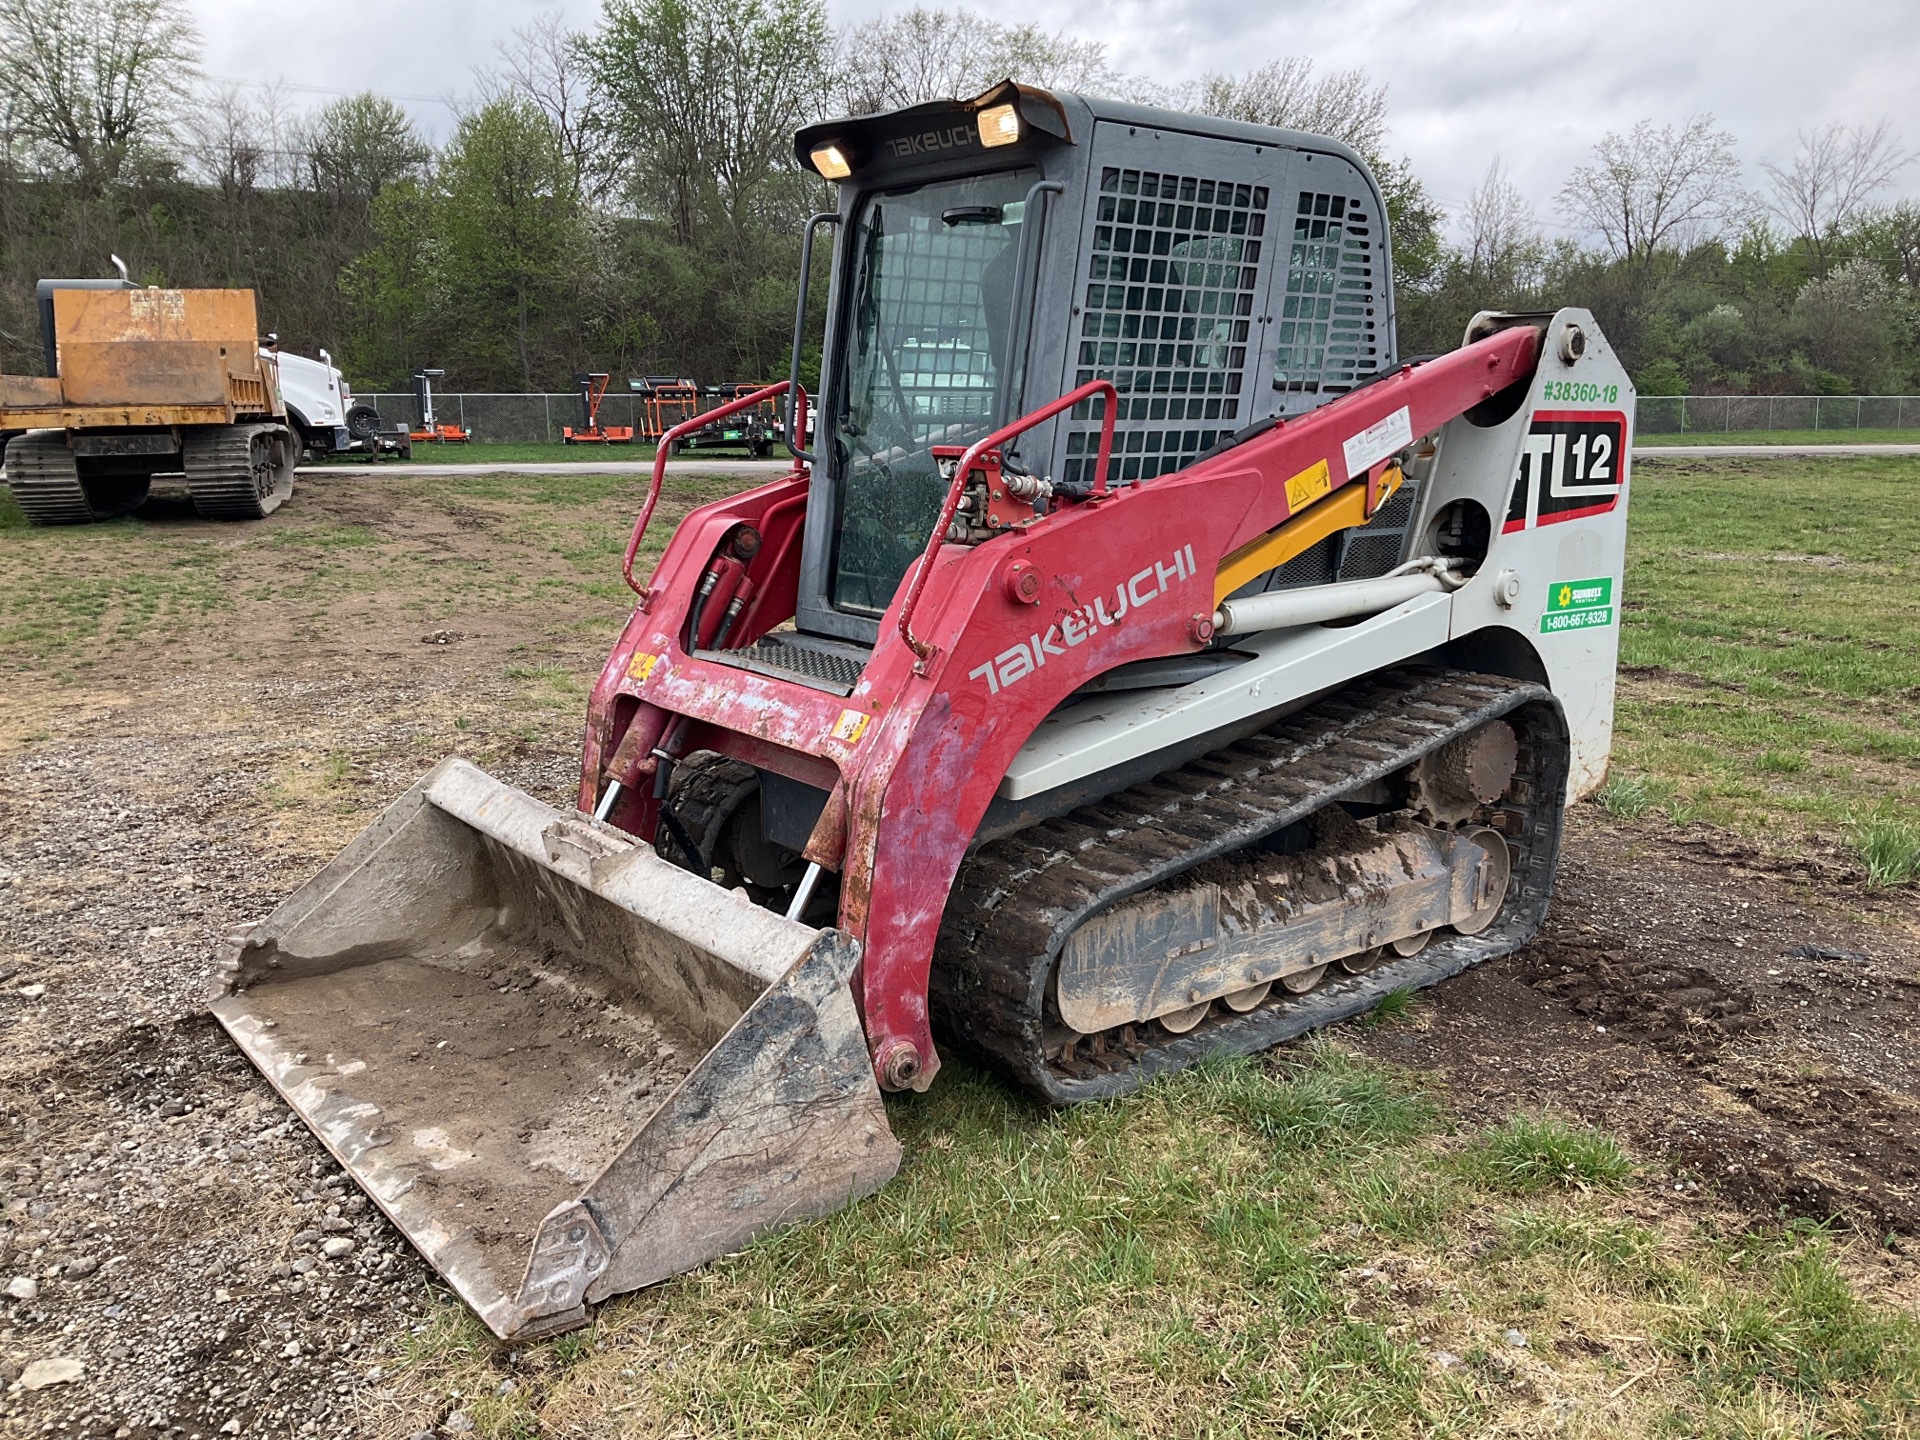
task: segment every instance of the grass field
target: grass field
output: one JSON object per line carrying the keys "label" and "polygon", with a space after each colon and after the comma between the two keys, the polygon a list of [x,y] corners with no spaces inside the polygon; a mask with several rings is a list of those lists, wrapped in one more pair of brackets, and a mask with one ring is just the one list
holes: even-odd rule
{"label": "grass field", "polygon": [[1815,1228],[1730,1233],[1648,1214],[1632,1163],[1607,1136],[1536,1116],[1460,1132],[1416,1078],[1353,1060],[1334,1043],[1316,1043],[1277,1063],[1239,1062],[1183,1074],[1129,1100],[1045,1116],[991,1080],[961,1073],[891,1112],[911,1165],[881,1196],[604,1310],[593,1330],[504,1354],[457,1305],[437,1308],[408,1359],[420,1400],[466,1410],[483,1434],[1080,1436],[1621,1434],[1746,1436],[1880,1433],[1920,1395],[1920,1323],[1859,1301],[1843,1271],[1844,1250]]}
{"label": "grass field", "polygon": [[[379,605],[400,596],[410,623],[439,623],[475,600],[510,610],[559,590],[597,609],[603,633],[615,633],[622,604],[631,602],[618,570],[628,528],[647,483],[644,476],[475,474],[454,476],[393,475],[391,483],[352,493],[379,501],[367,510],[300,503],[303,494],[333,495],[323,473],[303,483],[294,500],[262,526],[200,524],[184,499],[158,502],[141,515],[81,529],[34,530],[0,490],[0,547],[15,545],[23,563],[0,565],[0,671],[40,672],[63,682],[83,677],[129,649],[176,645],[181,637],[252,617],[257,609],[305,616],[316,626],[337,625],[359,614],[372,620]],[[433,516],[464,530],[499,531],[485,564],[449,566],[445,538],[397,535],[374,521],[397,512]],[[663,519],[650,530],[641,561],[659,552],[686,507],[738,490],[739,481],[675,474],[662,487]],[[84,564],[26,564],[29,546],[43,553],[83,551]],[[341,485],[361,488],[374,482],[346,479]]]}
{"label": "grass field", "polygon": [[1842,458],[1814,465],[1761,459],[1643,463],[1635,472],[1622,646],[1623,674],[1609,807],[1630,814],[1658,806],[1676,821],[1721,825],[1788,852],[1821,840],[1849,839],[1861,851],[1881,850],[1890,879],[1920,875],[1920,550],[1920,459]]}
{"label": "grass field", "polygon": [[[384,460],[369,462],[367,457],[352,455],[320,464],[376,464],[399,467],[412,463],[479,465],[534,462],[591,462],[600,458],[623,463],[651,460],[655,449],[650,443],[574,446],[557,443],[475,441],[463,444],[416,444],[410,461]],[[1887,443],[1920,444],[1920,429],[1886,430],[1823,430],[1740,431],[1736,432],[1693,431],[1677,434],[1638,434],[1635,439],[1636,448],[1730,444],[1746,445],[1877,444]],[[707,455],[728,460],[750,458],[744,448],[686,452],[687,459]],[[775,456],[784,458],[785,450],[779,449]]]}
{"label": "grass field", "polygon": [[558,443],[473,441],[464,443],[415,443],[409,460],[386,457],[375,460],[363,455],[351,454],[317,464],[322,474],[329,465],[354,465],[377,464],[382,467],[403,468],[410,464],[471,464],[478,465],[551,461],[591,461],[603,459],[621,462],[652,460],[654,449],[652,444],[590,445],[575,446]]}
{"label": "grass field", "polygon": [[1728,444],[1741,445],[1777,445],[1920,444],[1920,428],[1890,429],[1840,429],[1825,428],[1816,430],[1719,431],[1704,430],[1659,434],[1635,433],[1635,448]]}
{"label": "grass field", "polygon": [[[413,1429],[463,1411],[483,1436],[601,1435],[1176,1436],[1257,1435],[1898,1436],[1920,1424],[1920,1322],[1864,1297],[1862,1242],[1804,1224],[1745,1227],[1667,1203],[1672,1177],[1601,1134],[1537,1113],[1490,1125],[1463,1121],[1422,1077],[1357,1058],[1335,1038],[1160,1081],[1146,1095],[1053,1115],[953,1061],[932,1093],[889,1107],[908,1165],[875,1199],[600,1310],[591,1329],[506,1350],[443,1296],[385,1377]],[[1920,799],[1920,561],[1920,460],[1660,460],[1636,470],[1623,622],[1624,673],[1610,809],[1748,834],[1781,851],[1845,836],[1897,874]],[[376,610],[404,612],[405,643],[475,604],[571,640],[590,666],[628,601],[616,571],[635,477],[396,476],[379,501],[442,526],[407,538],[371,514],[294,504],[264,527],[133,519],[59,537],[92,558],[51,578],[26,564],[0,565],[0,669],[53,685],[103,683],[117,656],[165,657],[177,631],[268,607],[300,625],[348,628]],[[534,643],[505,670],[546,729],[509,714],[450,719],[475,760],[576,734],[585,678]],[[52,544],[0,498],[0,548],[22,557]],[[676,476],[668,503],[680,510],[725,486]],[[378,806],[342,765],[328,803]]]}

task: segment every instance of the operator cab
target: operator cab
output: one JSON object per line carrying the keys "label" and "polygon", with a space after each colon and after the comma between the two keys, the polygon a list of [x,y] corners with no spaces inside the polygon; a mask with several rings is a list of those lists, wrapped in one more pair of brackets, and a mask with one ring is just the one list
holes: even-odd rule
{"label": "operator cab", "polygon": [[[1007,82],[973,98],[812,125],[796,135],[796,158],[839,187],[839,208],[809,223],[836,232],[795,626],[714,658],[847,694],[854,686],[905,576],[923,550],[947,489],[931,449],[966,445],[1093,378],[1111,379],[1119,395],[1110,481],[1136,484],[1183,467],[1251,422],[1311,410],[1395,363],[1392,287],[1382,194],[1360,157],[1338,140],[1040,90]],[[1006,454],[1013,465],[1063,482],[1091,481],[1101,419],[1097,400],[1026,432]],[[1384,563],[1345,566],[1338,545],[1302,569],[1297,584],[1382,572],[1398,561],[1398,542],[1367,527]]]}

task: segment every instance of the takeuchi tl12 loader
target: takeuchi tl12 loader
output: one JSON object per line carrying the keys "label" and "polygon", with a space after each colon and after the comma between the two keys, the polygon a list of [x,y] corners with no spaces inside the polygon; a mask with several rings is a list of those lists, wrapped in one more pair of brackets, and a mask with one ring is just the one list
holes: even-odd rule
{"label": "takeuchi tl12 loader", "polygon": [[[240,934],[216,981],[216,1015],[363,1187],[502,1338],[580,1324],[590,1304],[691,1268],[780,1223],[835,1210],[884,1185],[900,1163],[882,1094],[927,1089],[948,1046],[985,1058],[1050,1103],[1115,1096],[1211,1054],[1259,1051],[1523,944],[1547,910],[1567,805],[1600,782],[1610,745],[1633,391],[1589,314],[1480,315],[1455,352],[1401,364],[1381,191],[1354,151],[1317,137],[1007,85],[975,98],[807,127],[795,149],[840,195],[806,232],[835,235],[818,423],[791,474],[687,515],[648,578],[635,570],[672,443],[663,443],[624,560],[639,601],[590,697],[576,810],[553,809],[453,757],[440,764],[278,911]],[[790,438],[809,434],[792,379],[731,403],[784,393]]]}

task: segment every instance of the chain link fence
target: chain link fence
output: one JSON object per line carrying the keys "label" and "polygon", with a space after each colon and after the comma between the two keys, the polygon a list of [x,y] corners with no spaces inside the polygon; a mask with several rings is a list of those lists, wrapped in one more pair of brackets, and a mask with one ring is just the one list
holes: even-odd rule
{"label": "chain link fence", "polygon": [[[564,426],[583,427],[585,420],[580,393],[436,393],[433,398],[438,423],[460,423],[478,441],[559,444]],[[414,398],[410,392],[355,394],[355,401],[374,404],[386,426],[415,421]],[[635,426],[639,421],[643,396],[610,390],[601,403],[598,416],[602,426]]]}
{"label": "chain link fence", "polygon": [[1780,396],[1642,396],[1637,399],[1637,435],[1784,431],[1920,430],[1920,396]]}
{"label": "chain link fence", "polygon": [[[1920,431],[1920,396],[1782,396],[1641,396],[1637,403],[1637,433],[1647,435],[1744,432],[1778,430],[1835,431],[1890,429]],[[436,412],[441,422],[458,422],[480,441],[559,444],[563,426],[584,424],[579,393],[523,394],[454,392],[434,395]],[[602,425],[626,426],[639,424],[642,396],[610,390],[601,404]],[[357,394],[356,399],[374,404],[389,426],[413,420],[412,393]]]}

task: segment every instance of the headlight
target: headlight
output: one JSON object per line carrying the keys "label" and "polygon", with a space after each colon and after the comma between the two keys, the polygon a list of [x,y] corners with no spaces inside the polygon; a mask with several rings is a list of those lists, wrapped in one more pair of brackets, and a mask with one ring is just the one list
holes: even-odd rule
{"label": "headlight", "polygon": [[836,143],[826,143],[811,149],[810,159],[815,168],[825,179],[837,181],[848,177],[852,170],[845,155]]}
{"label": "headlight", "polygon": [[1013,104],[1003,104],[980,111],[977,117],[979,135],[982,146],[990,148],[1010,145],[1020,139],[1020,119]]}

